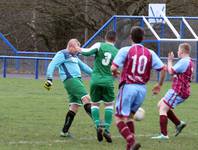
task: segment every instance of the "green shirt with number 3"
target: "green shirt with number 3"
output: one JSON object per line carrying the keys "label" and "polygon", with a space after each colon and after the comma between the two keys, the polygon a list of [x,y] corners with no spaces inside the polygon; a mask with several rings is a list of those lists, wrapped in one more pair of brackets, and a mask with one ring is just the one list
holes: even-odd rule
{"label": "green shirt with number 3", "polygon": [[96,43],[91,47],[87,49],[82,49],[82,54],[86,56],[96,55],[95,56],[95,58],[93,70],[91,77],[91,83],[96,83],[101,85],[102,86],[113,86],[114,78],[112,75],[110,68],[113,60],[116,55],[118,51],[118,50],[114,45],[113,43],[105,42],[99,42],[97,43]]}

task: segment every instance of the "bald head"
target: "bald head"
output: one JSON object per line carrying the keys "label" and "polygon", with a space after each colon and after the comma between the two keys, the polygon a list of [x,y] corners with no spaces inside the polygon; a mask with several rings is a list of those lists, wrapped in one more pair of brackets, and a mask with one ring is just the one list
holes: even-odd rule
{"label": "bald head", "polygon": [[67,50],[72,53],[75,53],[79,51],[80,47],[80,42],[76,39],[70,39],[68,43],[67,44]]}

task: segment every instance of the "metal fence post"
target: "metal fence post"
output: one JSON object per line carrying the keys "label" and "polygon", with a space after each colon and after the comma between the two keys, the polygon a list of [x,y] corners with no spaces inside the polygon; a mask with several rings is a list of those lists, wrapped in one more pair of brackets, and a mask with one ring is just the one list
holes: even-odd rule
{"label": "metal fence post", "polygon": [[[16,60],[15,65],[15,67],[18,72],[20,68],[20,59],[16,59],[15,62]],[[16,56],[18,56],[18,53],[16,53]]]}
{"label": "metal fence post", "polygon": [[6,74],[7,66],[6,58],[3,58],[3,78],[6,78]]}
{"label": "metal fence post", "polygon": [[[48,60],[46,58],[44,65],[44,75],[47,71],[48,63]],[[46,57],[48,57],[47,53],[45,56]]]}
{"label": "metal fence post", "polygon": [[39,65],[39,59],[36,59],[35,66],[35,79],[38,79],[38,75],[39,73],[38,69]]}
{"label": "metal fence post", "polygon": [[185,29],[184,31],[185,27],[183,21],[181,19],[180,24],[180,36],[182,39],[185,35]]}
{"label": "metal fence post", "polygon": [[115,31],[116,33],[117,29],[117,18],[118,17],[114,16],[113,21],[113,31]]}

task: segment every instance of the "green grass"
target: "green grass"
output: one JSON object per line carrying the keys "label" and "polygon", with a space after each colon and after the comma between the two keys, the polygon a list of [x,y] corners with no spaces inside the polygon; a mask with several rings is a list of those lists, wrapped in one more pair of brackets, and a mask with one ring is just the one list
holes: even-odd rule
{"label": "green grass", "polygon": [[[98,143],[95,136],[95,130],[91,120],[86,114],[82,108],[79,111],[75,119],[71,128],[71,131],[75,137],[74,140],[61,138],[58,136],[63,124],[65,115],[68,108],[67,97],[62,84],[59,80],[54,81],[54,85],[52,90],[48,92],[43,87],[43,80],[19,79],[4,79],[0,78],[0,150],[62,150],[60,149],[69,150],[121,150],[125,149],[125,141],[120,136],[113,122],[111,130],[113,138],[113,144],[109,144],[105,142]],[[136,123],[136,129],[137,139],[142,145],[142,150],[194,150],[198,149],[197,143],[198,141],[198,111],[197,107],[198,105],[197,94],[198,85],[194,83],[192,85],[192,96],[182,105],[176,108],[176,112],[182,119],[188,123],[187,127],[184,130],[177,138],[173,137],[175,132],[173,124],[169,121],[169,128],[168,126],[170,140],[162,142],[154,141],[149,138],[153,135],[159,133],[158,116],[156,105],[159,100],[164,94],[170,86],[170,82],[166,82],[159,96],[153,97],[151,95],[151,87],[153,83],[148,84],[148,93],[143,107],[146,112],[146,116],[145,120]],[[88,82],[86,82],[87,87],[88,89]]]}

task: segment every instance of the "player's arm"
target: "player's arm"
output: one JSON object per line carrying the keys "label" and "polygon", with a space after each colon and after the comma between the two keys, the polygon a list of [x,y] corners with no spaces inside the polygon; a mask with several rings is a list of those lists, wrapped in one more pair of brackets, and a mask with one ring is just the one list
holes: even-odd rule
{"label": "player's arm", "polygon": [[60,53],[57,53],[53,58],[51,62],[49,64],[47,69],[46,78],[47,79],[44,84],[44,87],[48,90],[50,90],[53,84],[52,85],[54,71],[56,67],[65,61],[64,54]]}
{"label": "player's arm", "polygon": [[92,70],[88,65],[84,63],[78,58],[78,62],[80,69],[84,72],[89,75],[91,75],[92,71]]}
{"label": "player's arm", "polygon": [[160,91],[166,76],[167,67],[165,65],[160,71],[160,77],[158,83],[154,85],[153,89],[152,90],[153,94],[156,95],[154,94],[159,94]]}
{"label": "player's arm", "polygon": [[123,47],[125,48],[121,48],[118,52],[113,61],[111,67],[112,75],[116,77],[120,74],[120,71],[118,69],[123,66],[124,63],[127,55],[128,51],[129,48],[127,47]]}
{"label": "player's arm", "polygon": [[119,66],[114,63],[112,63],[111,68],[112,74],[114,77],[118,77],[120,75],[120,71],[118,70]]}
{"label": "player's arm", "polygon": [[172,62],[173,61],[173,57],[172,60],[168,59],[168,70],[171,75],[173,75],[179,73],[184,73],[188,67],[189,65],[189,61],[191,60],[185,59],[180,59],[174,66]]}
{"label": "player's arm", "polygon": [[160,77],[158,83],[154,86],[152,90],[153,94],[158,94],[160,91],[161,90],[161,86],[162,86],[166,76],[167,66],[163,64],[163,63],[160,59],[156,54],[154,51],[150,51],[152,55],[152,68],[160,72]]}
{"label": "player's arm", "polygon": [[89,48],[81,48],[81,54],[85,56],[90,56],[96,54],[100,47],[100,43],[95,43],[94,45]]}

